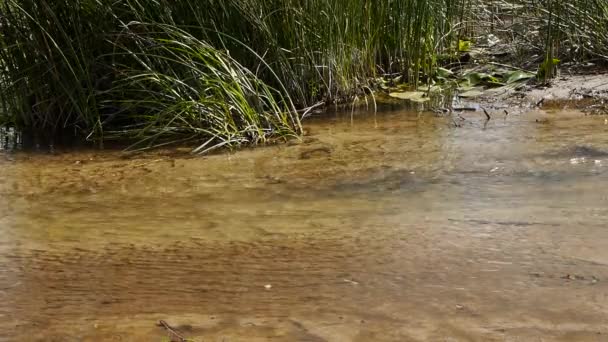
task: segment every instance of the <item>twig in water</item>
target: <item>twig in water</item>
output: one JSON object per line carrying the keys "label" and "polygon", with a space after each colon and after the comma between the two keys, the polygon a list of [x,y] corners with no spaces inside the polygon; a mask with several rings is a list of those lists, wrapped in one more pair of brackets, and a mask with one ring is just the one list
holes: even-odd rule
{"label": "twig in water", "polygon": [[542,99],[536,103],[536,107],[541,107],[543,104],[545,100],[545,98]]}
{"label": "twig in water", "polygon": [[[302,121],[303,120],[315,109],[325,105],[325,102],[319,102],[319,103],[304,109],[300,120]],[[303,111],[298,111],[301,112]]]}
{"label": "twig in water", "polygon": [[137,164],[132,166],[132,168],[137,168],[149,165],[155,163],[161,162],[165,160],[163,159],[157,159],[155,160],[149,161]]}
{"label": "twig in water", "polygon": [[486,115],[487,121],[491,120],[492,117],[491,117],[485,108],[482,108],[485,115]]}
{"label": "twig in water", "polygon": [[165,321],[164,320],[160,320],[157,325],[157,326],[162,327],[169,333],[170,341],[173,342],[188,342],[188,340],[186,339],[181,335],[172,327]]}
{"label": "twig in water", "polygon": [[486,120],[483,125],[483,130],[486,130],[489,122],[490,122],[490,120]]}

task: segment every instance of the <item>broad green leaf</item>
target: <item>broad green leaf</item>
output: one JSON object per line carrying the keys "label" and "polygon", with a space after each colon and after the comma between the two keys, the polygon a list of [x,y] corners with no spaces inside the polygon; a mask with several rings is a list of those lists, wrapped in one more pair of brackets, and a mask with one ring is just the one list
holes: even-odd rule
{"label": "broad green leaf", "polygon": [[411,91],[413,92],[394,92],[389,94],[390,97],[407,100],[409,100],[413,102],[417,102],[421,103],[424,102],[429,101],[429,97],[428,96],[427,97],[425,92]]}
{"label": "broad green leaf", "polygon": [[529,79],[535,76],[535,74],[526,72],[527,71],[519,70],[515,70],[517,71],[508,72],[503,75],[503,80],[508,84],[510,84],[518,82],[524,80]]}
{"label": "broad green leaf", "polygon": [[488,86],[502,85],[498,78],[486,73],[476,72],[471,72],[464,75],[462,79],[463,86],[467,86],[490,85]]}

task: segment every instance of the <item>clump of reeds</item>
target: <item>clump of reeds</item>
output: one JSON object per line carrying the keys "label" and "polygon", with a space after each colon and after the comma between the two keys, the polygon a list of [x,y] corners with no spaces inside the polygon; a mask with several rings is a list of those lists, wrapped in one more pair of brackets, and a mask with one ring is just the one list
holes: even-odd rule
{"label": "clump of reeds", "polygon": [[534,65],[538,66],[541,78],[549,79],[553,76],[559,61],[566,61],[574,63],[592,59],[608,60],[608,2],[601,0],[574,0],[570,1],[550,0],[474,0],[471,13],[473,17],[477,17],[477,34],[492,33],[500,36],[504,42],[509,44],[518,57],[514,62],[530,68]]}
{"label": "clump of reeds", "polygon": [[[210,27],[191,29],[198,37],[177,25],[171,15],[169,3],[127,1],[117,4],[100,0],[8,0],[0,3],[0,98],[4,123],[37,133],[52,139],[59,135],[73,135],[101,142],[108,139],[135,140],[141,148],[176,141],[194,140],[203,142],[196,151],[206,151],[217,146],[261,143],[276,137],[286,137],[300,133],[300,125],[296,111],[287,91],[274,88],[236,60],[221,46],[211,46],[205,33]],[[281,83],[276,76],[272,81],[274,86]]]}
{"label": "clump of reeds", "polygon": [[[143,147],[185,140],[201,141],[200,152],[214,146],[253,144],[300,133],[299,110],[323,102],[328,104],[352,98],[373,87],[379,77],[396,77],[415,86],[430,79],[441,57],[457,55],[459,38],[474,26],[479,14],[476,9],[498,1],[468,0],[123,0],[0,0],[0,114],[0,122],[52,136],[69,134],[98,141],[113,139],[134,139]],[[530,8],[524,20],[538,23],[540,36],[546,32],[547,52],[561,54],[565,43],[570,50],[586,55],[607,56],[607,9],[604,0],[575,0],[565,3],[555,0],[514,1]]]}
{"label": "clump of reeds", "polygon": [[590,57],[608,59],[608,2],[601,0],[585,0],[565,1],[551,0],[546,2],[545,15],[545,22],[547,29],[551,31],[550,42],[554,49],[561,49],[563,54],[576,58],[582,59]]}
{"label": "clump of reeds", "polygon": [[126,120],[116,129],[99,133],[108,138],[121,138],[127,136],[137,139],[137,145],[150,145],[170,134],[188,140],[203,138],[208,140],[194,151],[205,152],[217,146],[262,143],[273,137],[283,137],[299,133],[300,123],[295,108],[288,97],[284,97],[282,92],[272,88],[259,79],[253,72],[241,65],[226,53],[174,26],[162,24],[144,24],[131,22],[127,25],[121,34],[132,37],[124,42],[116,41],[113,66],[121,72],[111,88],[104,95],[101,104],[108,108],[114,108],[115,112],[110,112],[102,119],[109,122],[125,113]]}
{"label": "clump of reeds", "polygon": [[300,126],[296,110],[324,101],[330,103],[358,94],[381,74],[402,74],[413,84],[432,72],[437,53],[448,48],[456,33],[451,29],[459,8],[450,0],[349,0],[267,0],[163,0],[153,1],[127,0],[119,2],[103,0],[2,0],[0,6],[0,97],[4,121],[16,126],[55,135],[68,133],[96,140],[134,138],[147,145],[187,139],[206,141],[203,149],[220,144],[258,143],[274,137],[298,134]]}

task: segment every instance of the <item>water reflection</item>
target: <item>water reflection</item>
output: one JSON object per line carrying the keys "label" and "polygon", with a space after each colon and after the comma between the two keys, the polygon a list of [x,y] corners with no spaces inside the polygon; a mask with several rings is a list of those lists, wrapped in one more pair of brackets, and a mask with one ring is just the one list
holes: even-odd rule
{"label": "water reflection", "polygon": [[0,127],[0,151],[10,151],[20,149],[22,145],[22,135],[15,129],[11,127],[5,128]]}

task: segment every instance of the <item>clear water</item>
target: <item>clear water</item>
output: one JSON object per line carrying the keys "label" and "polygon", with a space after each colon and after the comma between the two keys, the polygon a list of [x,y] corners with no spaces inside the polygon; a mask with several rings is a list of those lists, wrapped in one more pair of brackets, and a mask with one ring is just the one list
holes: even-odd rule
{"label": "clear water", "polygon": [[505,341],[518,340],[599,341],[608,339],[608,128],[603,117],[588,117],[576,112],[529,112],[502,117],[498,112],[488,124],[480,112],[464,113],[462,119],[396,111],[376,115],[360,113],[309,122],[304,142],[205,157],[188,157],[172,151],[160,151],[126,159],[119,153],[80,151],[53,155],[12,153],[0,156],[0,341],[160,341],[169,335],[155,324],[162,319],[194,341]]}

